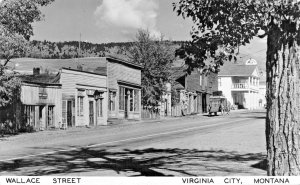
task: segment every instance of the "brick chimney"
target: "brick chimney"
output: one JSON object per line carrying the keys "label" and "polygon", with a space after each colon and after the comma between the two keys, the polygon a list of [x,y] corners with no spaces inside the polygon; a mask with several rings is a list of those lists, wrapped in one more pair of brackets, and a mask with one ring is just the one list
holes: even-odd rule
{"label": "brick chimney", "polygon": [[40,68],[33,68],[33,75],[40,75]]}

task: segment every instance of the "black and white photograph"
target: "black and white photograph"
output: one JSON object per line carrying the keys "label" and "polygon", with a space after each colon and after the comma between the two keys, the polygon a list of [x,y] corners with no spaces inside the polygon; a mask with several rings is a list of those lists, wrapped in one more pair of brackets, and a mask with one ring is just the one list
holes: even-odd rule
{"label": "black and white photograph", "polygon": [[[213,177],[256,177],[252,184],[293,184],[287,176],[300,176],[300,2],[296,0],[0,0],[0,177],[60,176],[65,178],[53,178],[52,184],[80,183],[81,177],[183,177],[178,184],[217,184]],[[29,183],[39,183],[38,179],[6,178],[6,184]],[[239,178],[224,178],[223,184],[247,184]]]}

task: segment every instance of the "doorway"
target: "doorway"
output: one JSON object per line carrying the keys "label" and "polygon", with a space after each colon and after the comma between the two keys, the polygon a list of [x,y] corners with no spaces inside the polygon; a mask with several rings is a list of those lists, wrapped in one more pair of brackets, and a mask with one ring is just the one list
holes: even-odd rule
{"label": "doorway", "polygon": [[94,125],[94,102],[93,101],[89,101],[89,125],[92,126]]}
{"label": "doorway", "polygon": [[72,111],[72,101],[67,101],[67,125],[68,127],[72,127],[72,116],[73,118]]}
{"label": "doorway", "polygon": [[202,107],[203,113],[207,113],[207,101],[206,94],[202,94]]}
{"label": "doorway", "polygon": [[48,127],[54,127],[54,106],[48,106],[48,114],[47,119],[48,117],[47,124],[48,122]]}
{"label": "doorway", "polygon": [[45,121],[46,121],[45,117],[46,117],[45,111],[45,107],[46,106],[42,105],[40,106],[39,107],[39,122],[40,128],[45,128],[46,126]]}

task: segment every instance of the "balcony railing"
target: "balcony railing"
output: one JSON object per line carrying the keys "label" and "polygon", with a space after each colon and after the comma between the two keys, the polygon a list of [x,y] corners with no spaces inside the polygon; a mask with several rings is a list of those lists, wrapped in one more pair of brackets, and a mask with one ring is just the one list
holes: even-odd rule
{"label": "balcony railing", "polygon": [[248,89],[249,87],[250,86],[246,83],[233,83],[232,88],[235,89]]}
{"label": "balcony railing", "polygon": [[257,85],[251,85],[250,83],[250,87],[248,83],[233,83],[232,85],[232,89],[240,90],[239,89],[241,90],[248,89],[258,90],[259,88],[259,86]]}

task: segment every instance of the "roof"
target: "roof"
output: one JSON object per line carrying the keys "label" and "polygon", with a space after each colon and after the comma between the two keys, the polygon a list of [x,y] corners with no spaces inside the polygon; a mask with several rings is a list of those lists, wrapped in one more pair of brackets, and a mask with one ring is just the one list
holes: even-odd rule
{"label": "roof", "polygon": [[257,66],[258,65],[251,65],[239,64],[227,63],[220,67],[220,73],[219,71],[218,76],[252,76],[253,72],[256,70]]}
{"label": "roof", "polygon": [[108,55],[106,58],[109,60],[114,60],[124,64],[126,64],[130,66],[140,68],[141,70],[142,66],[142,65],[131,62],[127,59],[129,58],[125,56],[120,54],[116,55],[118,54],[113,54],[115,55]]}
{"label": "roof", "polygon": [[18,77],[22,82],[26,83],[42,85],[52,85],[58,86],[62,85],[56,82],[57,75],[49,74],[42,74],[40,75],[19,75]]}
{"label": "roof", "polygon": [[183,85],[178,82],[175,81],[172,87],[173,89],[180,90],[184,90],[185,88]]}
{"label": "roof", "polygon": [[33,67],[34,68],[40,68],[42,74],[43,70],[47,70],[48,73],[58,73],[61,68],[76,69],[82,68],[82,72],[83,71],[105,75],[107,74],[107,61],[115,62],[123,64],[132,67],[140,69],[143,67],[139,64],[135,64],[124,59],[121,59],[113,56],[109,56],[107,57],[90,57],[84,58],[62,59],[42,59],[26,58],[22,58],[12,59],[8,66],[18,72],[28,74],[32,74]]}
{"label": "roof", "polygon": [[171,78],[175,80],[176,80],[186,75],[187,75],[186,68],[185,66],[180,66],[182,67],[175,67],[171,68]]}
{"label": "roof", "polygon": [[104,71],[95,72],[91,72],[82,70],[75,69],[67,68],[62,67],[64,68],[61,69],[66,70],[73,71],[83,73],[91,74],[96,75],[107,76],[107,73],[106,72],[102,74],[100,73]]}

